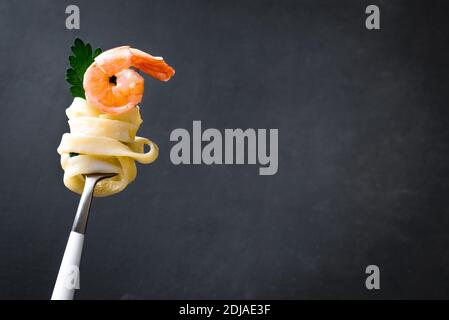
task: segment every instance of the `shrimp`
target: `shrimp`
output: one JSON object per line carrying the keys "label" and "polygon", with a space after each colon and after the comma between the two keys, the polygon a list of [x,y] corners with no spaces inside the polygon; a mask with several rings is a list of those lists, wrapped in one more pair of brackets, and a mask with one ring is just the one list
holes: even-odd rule
{"label": "shrimp", "polygon": [[84,74],[83,85],[85,92],[86,100],[98,108],[102,112],[113,114],[121,114],[131,109],[141,101],[144,91],[144,78],[130,67],[133,67],[161,81],[167,81],[174,75],[175,70],[166,63],[162,57],[155,57],[142,51],[126,46],[122,46],[105,51],[100,54],[88,68]]}

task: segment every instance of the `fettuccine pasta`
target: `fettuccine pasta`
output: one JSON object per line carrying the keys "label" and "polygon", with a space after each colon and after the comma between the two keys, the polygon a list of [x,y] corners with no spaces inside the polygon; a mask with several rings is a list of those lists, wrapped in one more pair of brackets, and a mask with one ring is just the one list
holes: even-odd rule
{"label": "fettuccine pasta", "polygon": [[[135,136],[142,121],[138,105],[122,114],[112,114],[104,113],[81,98],[75,98],[70,107],[65,110],[69,120],[70,133],[65,133],[57,150],[61,157],[61,165],[64,171],[64,183],[67,188],[77,193],[81,194],[84,188],[85,174],[94,173],[118,173],[115,177],[99,181],[95,187],[94,196],[101,197],[112,195],[121,191],[136,178],[137,171],[135,161],[145,164],[155,161],[158,156],[158,146],[147,138]],[[149,146],[149,151],[144,151],[145,145]]]}
{"label": "fettuccine pasta", "polygon": [[[66,72],[67,81],[72,85],[70,91],[75,97],[72,104],[66,111],[69,121],[70,133],[65,133],[57,150],[61,157],[61,165],[64,171],[64,183],[67,188],[82,195],[86,174],[102,173],[107,174],[116,173],[113,177],[99,180],[95,185],[94,196],[100,197],[112,195],[121,191],[136,178],[137,171],[135,161],[145,164],[155,161],[159,153],[157,145],[148,139],[135,135],[142,122],[138,105],[142,99],[144,91],[144,79],[137,71],[141,71],[161,81],[168,81],[176,71],[166,63],[162,57],[156,57],[137,49],[126,46],[113,48],[99,54],[101,50],[97,49],[93,52],[90,44],[85,44],[77,38],[71,48],[74,55],[69,57],[70,68]],[[149,151],[145,152],[145,146],[149,146]]]}

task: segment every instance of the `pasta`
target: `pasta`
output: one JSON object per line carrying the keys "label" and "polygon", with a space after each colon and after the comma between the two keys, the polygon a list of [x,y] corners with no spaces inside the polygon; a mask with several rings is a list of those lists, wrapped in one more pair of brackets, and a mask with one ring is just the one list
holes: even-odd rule
{"label": "pasta", "polygon": [[[121,191],[136,178],[137,171],[135,161],[146,165],[155,161],[159,153],[157,145],[147,138],[135,136],[137,131],[142,122],[138,106],[119,114],[112,114],[104,113],[81,98],[75,97],[70,107],[65,110],[69,120],[70,132],[63,134],[61,142],[57,150],[61,157],[60,161],[64,172],[64,183],[67,188],[77,193],[81,194],[84,188],[85,174],[94,173],[118,173],[115,177],[98,181],[94,191],[94,196],[101,197],[112,195]],[[145,144],[151,148],[148,152],[144,152]]]}
{"label": "pasta", "polygon": [[[70,132],[64,134],[57,150],[60,155],[61,165],[64,171],[64,183],[67,188],[82,195],[86,174],[101,173],[117,173],[112,177],[99,180],[95,185],[94,196],[101,197],[118,193],[136,178],[137,172],[135,161],[145,164],[155,161],[159,153],[157,145],[148,139],[135,135],[142,122],[138,105],[142,99],[144,91],[144,78],[136,71],[141,71],[161,81],[168,81],[176,71],[166,63],[162,57],[156,57],[137,49],[126,46],[116,47],[103,52],[98,48],[93,53],[90,44],[85,45],[80,39],[76,39],[72,51],[74,55],[69,57],[71,69],[67,69],[67,79],[71,86],[70,91],[75,97],[72,104],[65,110],[69,120]],[[145,152],[145,146],[149,146],[149,151]]]}

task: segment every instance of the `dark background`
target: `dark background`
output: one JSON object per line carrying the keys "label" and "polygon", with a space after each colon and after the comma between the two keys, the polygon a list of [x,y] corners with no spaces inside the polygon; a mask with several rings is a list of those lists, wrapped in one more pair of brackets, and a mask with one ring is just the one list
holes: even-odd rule
{"label": "dark background", "polygon": [[[76,297],[86,299],[197,299],[396,298],[449,298],[449,78],[449,42],[448,3],[443,1],[131,1],[4,1],[0,2],[0,217],[0,298],[26,298],[49,299],[80,197],[64,188],[57,149],[62,133],[69,131],[64,110],[72,101],[65,78],[70,46],[76,36],[104,49],[126,44],[164,57],[178,72],[167,84],[146,77],[146,94],[142,104],[144,122],[139,133],[157,142],[162,153],[154,165],[139,166],[137,180],[119,195],[94,201],[81,267],[81,289]],[[192,120],[202,120],[203,128],[279,128],[279,170],[275,176],[258,176],[258,166],[171,165],[169,133],[177,127],[191,130]],[[381,7],[381,31],[365,30],[366,5],[375,3]],[[381,269],[381,290],[365,290],[365,266],[376,263]],[[65,6],[75,2],[81,9],[81,30],[65,29]]]}

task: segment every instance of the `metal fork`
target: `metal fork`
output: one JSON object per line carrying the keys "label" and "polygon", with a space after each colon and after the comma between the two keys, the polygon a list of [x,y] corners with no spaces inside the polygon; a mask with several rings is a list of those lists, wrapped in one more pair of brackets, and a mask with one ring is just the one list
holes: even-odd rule
{"label": "metal fork", "polygon": [[115,173],[95,173],[85,175],[85,185],[80,200],[75,218],[67,244],[56,281],[51,299],[52,300],[72,300],[74,295],[74,291],[79,288],[79,268],[88,218],[94,190],[96,183],[101,180],[106,178],[110,178],[118,174]]}

